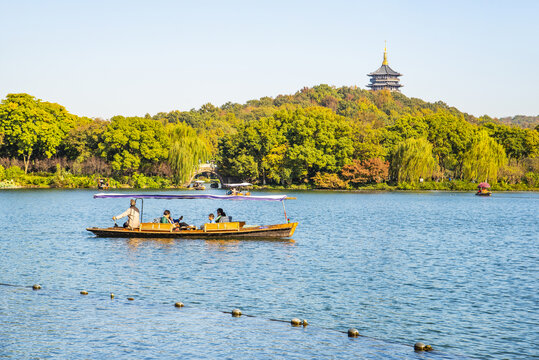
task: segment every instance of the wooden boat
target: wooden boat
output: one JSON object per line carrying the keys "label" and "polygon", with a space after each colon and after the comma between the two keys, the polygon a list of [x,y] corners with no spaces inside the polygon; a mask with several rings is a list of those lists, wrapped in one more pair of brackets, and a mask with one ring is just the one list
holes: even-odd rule
{"label": "wooden boat", "polygon": [[298,223],[297,222],[284,224],[253,226],[245,226],[245,222],[231,222],[227,223],[207,224],[201,229],[174,229],[172,224],[142,223],[139,228],[131,230],[120,227],[98,228],[94,227],[86,229],[98,236],[105,237],[162,238],[230,238],[234,239],[243,238],[287,238],[293,235]]}
{"label": "wooden boat", "polygon": [[287,238],[293,236],[298,223],[289,221],[284,204],[285,200],[296,199],[281,195],[255,196],[233,196],[206,194],[157,195],[141,194],[110,194],[103,193],[94,195],[94,198],[133,198],[142,200],[141,220],[143,213],[143,199],[203,199],[226,200],[255,201],[282,201],[286,223],[269,225],[248,225],[243,221],[212,223],[206,223],[200,229],[192,227],[179,228],[173,224],[165,223],[141,222],[139,227],[132,229],[127,229],[119,226],[105,228],[91,227],[86,229],[100,237],[154,238],[166,238],[231,239],[252,239]]}
{"label": "wooden boat", "polygon": [[102,178],[98,179],[98,189],[101,190],[108,190],[110,186],[109,187],[109,183],[108,179],[105,179]]}
{"label": "wooden boat", "polygon": [[227,184],[223,184],[223,188],[224,187],[231,189],[227,191],[227,195],[238,196],[249,196],[252,194],[246,188],[253,185],[250,183],[245,182],[243,183]]}
{"label": "wooden boat", "polygon": [[205,190],[204,181],[196,181],[193,185],[193,189],[196,190]]}
{"label": "wooden boat", "polygon": [[480,196],[491,196],[490,186],[487,182],[483,182],[478,185],[478,190],[475,194],[475,195]]}

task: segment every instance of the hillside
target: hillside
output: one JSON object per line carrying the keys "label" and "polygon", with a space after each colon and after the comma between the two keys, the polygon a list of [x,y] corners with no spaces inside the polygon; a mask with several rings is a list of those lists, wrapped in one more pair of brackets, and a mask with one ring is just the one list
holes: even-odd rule
{"label": "hillside", "polygon": [[[413,184],[422,179],[438,182],[453,179],[530,184],[533,188],[539,185],[538,157],[539,151],[539,132],[535,129],[504,125],[502,121],[485,116],[477,118],[441,102],[431,103],[396,92],[363,90],[356,87],[336,87],[319,85],[311,88],[303,88],[294,94],[250,100],[243,104],[227,103],[219,107],[209,104],[187,111],[178,110],[139,117],[115,116],[109,120],[91,119],[70,114],[63,106],[42,101],[27,94],[9,94],[0,105],[0,166],[5,169],[17,166],[31,173],[66,171],[67,175],[104,175],[139,186],[145,186],[145,177],[160,176],[160,184],[185,183],[198,163],[212,159],[216,162],[222,175],[259,184],[352,188],[381,183]],[[511,123],[533,125],[534,117],[513,117]]]}
{"label": "hillside", "polygon": [[500,118],[498,119],[501,123],[512,126],[510,125],[518,126],[523,128],[536,129],[539,125],[539,114],[538,116],[534,116],[516,115],[517,116]]}

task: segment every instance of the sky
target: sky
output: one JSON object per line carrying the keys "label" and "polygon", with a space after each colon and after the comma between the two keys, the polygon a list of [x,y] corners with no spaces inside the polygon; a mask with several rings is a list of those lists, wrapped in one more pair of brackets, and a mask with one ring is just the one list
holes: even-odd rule
{"label": "sky", "polygon": [[113,115],[140,116],[175,110],[185,111],[209,103],[219,106],[229,101],[240,103],[266,96],[295,93],[303,87],[324,84],[365,88],[369,81],[367,74],[381,65],[385,40],[387,44],[389,65],[401,74],[402,94],[432,102],[441,101],[476,116],[487,114],[493,117],[539,114],[539,1],[390,1],[386,0],[374,1],[279,1],[160,1],[52,1],[0,0],[0,99],[11,93],[27,93],[45,101],[60,103],[75,115],[109,119]]}

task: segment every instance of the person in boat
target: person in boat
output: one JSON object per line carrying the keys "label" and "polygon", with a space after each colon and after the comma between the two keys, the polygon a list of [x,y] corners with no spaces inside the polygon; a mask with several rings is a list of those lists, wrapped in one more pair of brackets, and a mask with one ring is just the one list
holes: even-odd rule
{"label": "person in boat", "polygon": [[172,217],[170,218],[173,224],[178,228],[186,228],[191,226],[187,223],[182,221],[183,220],[183,216],[181,216],[177,219],[172,219]]}
{"label": "person in boat", "polygon": [[174,224],[174,220],[171,217],[170,212],[169,210],[165,210],[162,217],[160,222],[163,223],[167,223]]}
{"label": "person in boat", "polygon": [[216,212],[217,212],[217,216],[215,219],[215,223],[227,222],[228,220],[226,213],[224,212],[222,208],[218,208]]}
{"label": "person in boat", "polygon": [[123,225],[124,228],[132,229],[136,228],[140,226],[140,213],[139,209],[135,206],[136,204],[136,200],[131,198],[130,203],[131,206],[126,211],[119,215],[111,217],[115,221],[122,218],[127,217],[128,219]]}
{"label": "person in boat", "polygon": [[[214,223],[214,214],[212,213],[211,212],[208,216],[208,222],[206,223]],[[205,225],[204,224],[200,226],[200,229],[203,230]]]}

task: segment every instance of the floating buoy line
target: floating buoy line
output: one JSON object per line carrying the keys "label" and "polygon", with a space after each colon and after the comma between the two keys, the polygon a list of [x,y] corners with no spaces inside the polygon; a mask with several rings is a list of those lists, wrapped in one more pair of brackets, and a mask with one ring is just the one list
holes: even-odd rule
{"label": "floating buoy line", "polygon": [[[299,327],[303,326],[304,328],[310,323],[305,319],[293,318],[290,320],[274,319],[270,318],[266,320],[286,323],[290,323],[292,327]],[[364,335],[361,335],[357,329],[353,328],[350,328],[346,331],[342,331],[331,329],[324,329],[327,330],[336,331],[342,333],[347,334],[349,338],[368,337]],[[412,346],[415,352],[432,351],[434,350],[431,345],[427,345],[421,342],[417,342]],[[24,288],[30,288],[34,291],[42,290],[42,286],[40,284],[36,284],[29,286],[17,285],[4,283],[0,283],[0,286],[4,286]],[[258,318],[254,315],[243,314],[241,310],[236,308],[231,311],[220,311],[223,313],[230,314],[234,317],[238,318],[243,316],[247,317]],[[184,308],[185,306],[183,302],[175,302],[173,307],[180,308]],[[82,290],[78,293],[85,296],[90,294],[87,290]],[[109,299],[114,300],[116,296],[111,291]],[[129,301],[133,301],[136,299],[132,296],[125,298]]]}

